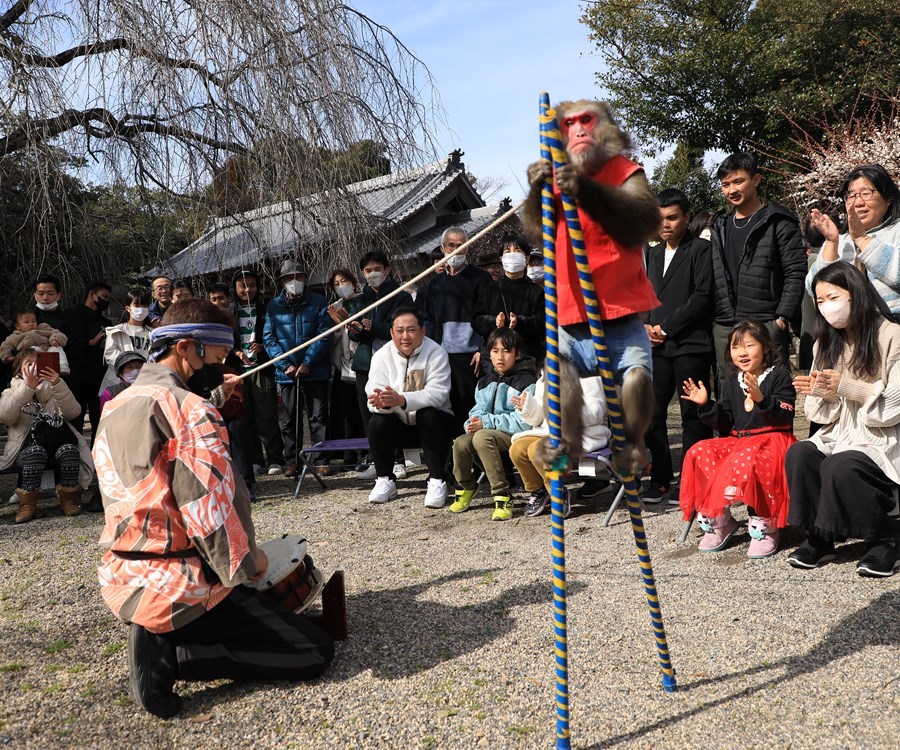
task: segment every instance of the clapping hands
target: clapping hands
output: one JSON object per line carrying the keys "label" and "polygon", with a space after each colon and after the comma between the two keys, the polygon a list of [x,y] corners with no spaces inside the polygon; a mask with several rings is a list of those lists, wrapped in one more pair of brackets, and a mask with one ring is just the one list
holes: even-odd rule
{"label": "clapping hands", "polygon": [[705,405],[709,400],[709,394],[705,386],[702,381],[694,382],[692,378],[684,381],[683,388],[684,393],[681,398],[692,402],[700,406]]}

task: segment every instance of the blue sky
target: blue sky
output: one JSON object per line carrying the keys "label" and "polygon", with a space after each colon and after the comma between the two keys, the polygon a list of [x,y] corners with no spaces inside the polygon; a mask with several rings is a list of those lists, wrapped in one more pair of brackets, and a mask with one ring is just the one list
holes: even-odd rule
{"label": "blue sky", "polygon": [[603,98],[594,76],[602,60],[593,55],[586,28],[578,20],[582,12],[575,0],[452,0],[437,0],[419,5],[399,0],[354,0],[354,7],[390,28],[430,69],[446,115],[448,128],[435,133],[442,153],[461,147],[468,170],[478,176],[500,178],[506,186],[494,196],[495,200],[507,195],[518,201],[524,194],[525,168],[538,157],[538,95],[541,90],[549,91],[552,103],[564,99]]}

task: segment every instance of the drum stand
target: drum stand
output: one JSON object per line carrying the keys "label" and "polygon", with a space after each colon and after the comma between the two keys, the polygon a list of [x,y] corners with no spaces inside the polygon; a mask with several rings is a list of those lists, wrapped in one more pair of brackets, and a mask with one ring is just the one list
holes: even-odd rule
{"label": "drum stand", "polygon": [[348,634],[344,577],[343,571],[335,571],[324,586],[321,596],[322,604],[322,614],[314,615],[303,614],[302,616],[326,632],[336,641],[348,641]]}

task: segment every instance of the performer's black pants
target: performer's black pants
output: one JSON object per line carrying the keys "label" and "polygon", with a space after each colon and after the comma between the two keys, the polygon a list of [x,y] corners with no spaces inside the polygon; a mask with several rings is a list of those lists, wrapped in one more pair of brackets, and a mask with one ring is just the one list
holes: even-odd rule
{"label": "performer's black pants", "polygon": [[270,679],[303,680],[318,678],[327,668],[334,657],[334,644],[330,636],[313,624],[262,593],[244,586],[237,586],[226,599],[194,621],[174,631],[156,636],[167,640],[176,647],[179,678],[188,681],[203,681],[219,679],[253,680]]}

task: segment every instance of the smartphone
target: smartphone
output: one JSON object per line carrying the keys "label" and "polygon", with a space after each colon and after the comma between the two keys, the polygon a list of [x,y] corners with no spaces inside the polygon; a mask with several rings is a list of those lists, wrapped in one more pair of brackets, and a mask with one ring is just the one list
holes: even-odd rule
{"label": "smartphone", "polygon": [[58,373],[60,372],[60,357],[58,352],[36,352],[35,364],[38,375],[44,370],[48,368],[53,370]]}

